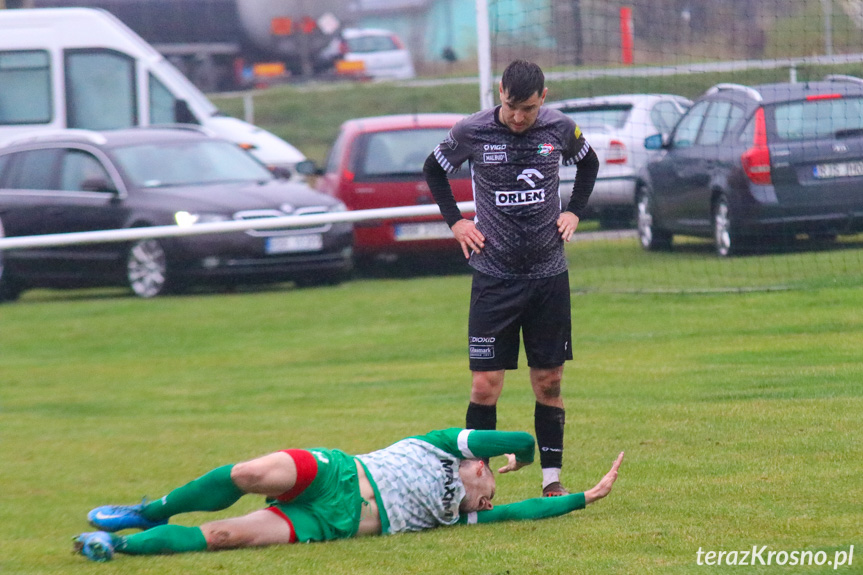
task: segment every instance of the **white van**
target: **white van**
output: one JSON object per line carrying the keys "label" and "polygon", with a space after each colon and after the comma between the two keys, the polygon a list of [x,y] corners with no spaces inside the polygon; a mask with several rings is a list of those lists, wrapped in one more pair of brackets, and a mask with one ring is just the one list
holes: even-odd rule
{"label": "white van", "polygon": [[0,141],[34,130],[74,128],[104,130],[160,124],[196,123],[218,136],[235,142],[248,149],[266,165],[288,169],[297,178],[295,164],[306,159],[299,150],[273,134],[238,119],[223,115],[196,87],[159,53],[128,27],[107,11],[85,8],[46,8],[42,9],[0,9]]}

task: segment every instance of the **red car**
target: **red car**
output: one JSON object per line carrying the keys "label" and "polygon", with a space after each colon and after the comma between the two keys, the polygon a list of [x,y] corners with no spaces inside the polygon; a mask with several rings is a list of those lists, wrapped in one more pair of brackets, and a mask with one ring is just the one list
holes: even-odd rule
{"label": "red car", "polygon": [[[464,116],[457,114],[414,114],[373,117],[349,120],[343,124],[329,155],[324,173],[318,180],[317,189],[341,200],[351,210],[358,210],[430,204],[435,203],[422,173],[425,160],[435,147],[445,139],[451,127]],[[439,215],[404,219],[357,222],[354,227],[354,250],[357,258],[368,259],[395,260],[399,255],[410,254],[419,255],[445,251],[456,254],[461,252],[449,228]],[[466,165],[457,173],[449,177],[456,201],[473,201],[469,169]],[[464,216],[472,218],[473,212]]]}

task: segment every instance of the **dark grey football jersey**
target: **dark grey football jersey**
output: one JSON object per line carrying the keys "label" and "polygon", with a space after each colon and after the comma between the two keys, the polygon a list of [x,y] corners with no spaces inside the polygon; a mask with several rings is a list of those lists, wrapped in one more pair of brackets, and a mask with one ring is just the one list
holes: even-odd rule
{"label": "dark grey football jersey", "polygon": [[476,206],[476,226],[485,237],[485,248],[479,253],[471,254],[470,265],[481,272],[500,278],[531,279],[554,276],[567,270],[562,241],[556,223],[561,211],[559,192],[559,166],[561,161],[571,164],[581,160],[590,150],[575,121],[556,110],[541,107],[535,124],[524,133],[515,134],[497,120],[497,108],[476,113],[458,122],[451,130],[446,140],[435,148],[434,154],[443,169],[450,173],[456,172],[465,161],[469,162]]}

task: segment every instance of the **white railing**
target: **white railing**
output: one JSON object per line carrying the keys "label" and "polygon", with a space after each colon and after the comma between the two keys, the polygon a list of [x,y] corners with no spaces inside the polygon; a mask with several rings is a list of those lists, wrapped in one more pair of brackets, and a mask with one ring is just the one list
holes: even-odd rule
{"label": "white railing", "polygon": [[[394,219],[434,215],[440,216],[439,207],[435,204],[412,206],[303,215],[198,224],[183,226],[174,225],[43,235],[10,237],[0,238],[0,250],[8,250],[39,247],[51,247],[84,244],[131,241],[141,239],[186,236],[266,229],[301,227],[330,223],[356,222],[373,220]],[[462,202],[457,205],[462,212],[475,211],[474,202]]]}

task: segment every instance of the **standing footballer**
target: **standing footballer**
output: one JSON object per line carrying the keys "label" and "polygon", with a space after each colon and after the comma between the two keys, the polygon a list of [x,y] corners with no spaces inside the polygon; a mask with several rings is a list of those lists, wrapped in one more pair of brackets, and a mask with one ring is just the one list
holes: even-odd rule
{"label": "standing footballer", "polygon": [[[563,245],[572,238],[594,185],[599,166],[598,158],[573,120],[558,111],[542,107],[547,91],[542,70],[535,64],[518,59],[506,67],[499,86],[501,106],[473,114],[458,123],[425,161],[424,174],[434,197],[474,271],[468,324],[469,364],[473,376],[465,427],[483,430],[496,429],[496,405],[503,388],[505,370],[517,369],[521,331],[535,397],[535,432],[540,451],[544,496],[560,496],[568,493],[560,482],[563,448],[565,413],[560,389],[564,362],[572,359],[569,279]],[[465,161],[469,162],[476,206],[476,219],[463,219],[453,196],[446,174],[456,172]],[[559,163],[576,164],[577,174],[569,204],[561,211],[559,187]]]}

